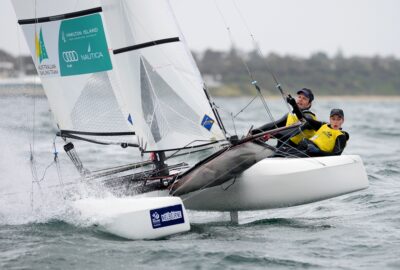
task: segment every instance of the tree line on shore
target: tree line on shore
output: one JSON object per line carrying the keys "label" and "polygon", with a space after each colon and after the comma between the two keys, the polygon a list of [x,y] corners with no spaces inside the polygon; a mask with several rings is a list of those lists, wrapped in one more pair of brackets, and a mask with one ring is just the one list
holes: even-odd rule
{"label": "tree line on shore", "polygon": [[256,51],[242,53],[232,49],[228,52],[217,51],[209,49],[202,53],[194,56],[202,74],[211,81],[209,87],[214,95],[249,95],[255,92],[244,63],[248,66],[251,73],[260,86],[272,94],[278,94],[273,78],[268,70],[273,72],[284,89],[290,92],[303,87],[310,88],[324,95],[400,95],[400,59],[393,57],[363,57],[357,56],[345,57],[339,51],[333,58],[322,52],[314,53],[310,57],[305,58],[288,55],[283,56],[273,53],[262,58]]}
{"label": "tree line on shore", "polygon": [[[339,51],[335,56],[331,57],[322,52],[314,53],[309,58],[287,55],[283,56],[273,53],[262,58],[256,51],[248,52],[240,52],[234,49],[227,51],[220,51],[209,49],[201,53],[193,53],[196,62],[212,94],[225,96],[248,95],[253,95],[255,90],[245,65],[246,64],[255,80],[257,80],[259,86],[270,94],[277,95],[275,83],[269,71],[273,72],[284,89],[289,92],[293,92],[297,89],[304,87],[310,88],[323,95],[400,95],[400,59],[393,57],[383,57],[379,56],[369,57],[354,56],[345,58]],[[0,72],[3,76],[14,76],[21,73],[31,75],[36,73],[32,60],[30,56],[21,56],[15,57],[4,51],[0,50]]]}

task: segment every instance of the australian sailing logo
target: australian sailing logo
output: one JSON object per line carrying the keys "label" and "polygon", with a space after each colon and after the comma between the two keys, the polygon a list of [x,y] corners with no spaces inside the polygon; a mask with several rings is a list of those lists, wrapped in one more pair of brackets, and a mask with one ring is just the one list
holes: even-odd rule
{"label": "australian sailing logo", "polygon": [[154,229],[163,227],[168,226],[184,223],[183,211],[181,205],[176,205],[174,206],[166,207],[158,209],[150,210],[150,216],[152,224],[152,225]]}
{"label": "australian sailing logo", "polygon": [[40,64],[44,59],[48,59],[47,51],[45,45],[43,37],[42,28],[40,28],[39,37],[38,36],[36,32],[35,37],[35,46],[36,56],[38,59]]}
{"label": "australian sailing logo", "polygon": [[[35,33],[35,55],[37,59],[37,67],[39,75],[43,77],[48,76],[58,75],[59,71],[57,65],[51,61],[51,57],[49,57],[46,47],[45,43],[44,38],[42,27],[41,26],[39,33]],[[52,43],[50,43],[50,53],[51,51],[51,47]]]}

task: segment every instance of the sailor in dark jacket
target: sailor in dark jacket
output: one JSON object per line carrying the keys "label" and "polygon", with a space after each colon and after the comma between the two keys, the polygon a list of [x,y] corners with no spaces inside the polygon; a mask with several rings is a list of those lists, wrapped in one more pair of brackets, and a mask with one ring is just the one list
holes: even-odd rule
{"label": "sailor in dark jacket", "polygon": [[308,139],[303,139],[299,145],[298,150],[305,152],[306,156],[323,156],[340,155],[343,151],[349,138],[349,134],[342,130],[342,125],[344,121],[344,113],[342,109],[332,109],[330,113],[330,124],[313,120],[307,120],[310,126],[316,131],[314,136]]}
{"label": "sailor in dark jacket", "polygon": [[[266,131],[274,129],[278,127],[282,127],[289,126],[298,122],[299,121],[298,114],[299,114],[296,110],[300,109],[302,115],[305,119],[316,120],[316,117],[314,113],[310,111],[314,97],[313,93],[309,88],[304,88],[296,92],[297,96],[296,100],[289,95],[287,98],[287,102],[293,107],[293,112],[286,114],[281,118],[274,122],[268,123],[258,128],[252,130],[251,133],[253,135]],[[292,131],[288,134],[277,134],[274,136],[278,139],[278,143],[277,147],[283,146],[284,147],[286,146],[297,147],[300,142],[305,138],[309,139],[315,134],[315,130],[311,128],[311,127],[306,120],[299,130],[294,132]]]}

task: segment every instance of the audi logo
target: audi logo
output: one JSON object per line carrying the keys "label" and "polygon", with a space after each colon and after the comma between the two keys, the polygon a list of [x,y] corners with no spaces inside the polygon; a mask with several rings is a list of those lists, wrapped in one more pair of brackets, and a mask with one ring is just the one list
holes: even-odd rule
{"label": "audi logo", "polygon": [[66,63],[77,62],[79,60],[78,55],[76,51],[66,51],[62,53],[63,58]]}

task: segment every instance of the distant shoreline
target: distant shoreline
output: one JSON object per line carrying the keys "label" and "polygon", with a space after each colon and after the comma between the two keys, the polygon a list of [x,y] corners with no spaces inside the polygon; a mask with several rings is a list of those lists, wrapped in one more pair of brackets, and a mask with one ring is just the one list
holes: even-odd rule
{"label": "distant shoreline", "polygon": [[[318,100],[339,100],[370,101],[400,101],[400,95],[395,95],[391,96],[387,95],[346,95],[342,96],[340,95],[336,96],[328,95],[317,95]],[[9,96],[13,95],[18,96],[16,95],[41,96],[45,96],[43,88],[39,85],[36,89],[32,88],[23,88],[15,87],[17,88],[8,87],[4,87],[0,85],[0,96],[6,95]],[[244,97],[249,97],[245,95],[240,96],[213,96],[213,98],[232,98],[232,99]],[[275,96],[265,96],[269,99],[281,99],[281,96],[273,95]]]}
{"label": "distant shoreline", "polygon": [[[329,95],[318,95],[317,98],[319,100],[343,100],[341,99],[348,100],[354,100],[356,101],[361,100],[359,101],[364,100],[368,101],[369,100],[390,101],[400,101],[400,95],[339,95],[335,96]],[[279,96],[268,96],[269,99],[280,99],[283,97]]]}
{"label": "distant shoreline", "polygon": [[4,87],[0,85],[0,97],[1,95],[14,96],[22,95],[33,96],[43,96],[44,98],[45,94],[43,88],[40,86],[39,86],[35,88],[31,88],[27,89],[28,88],[12,87],[8,87],[10,86]]}
{"label": "distant shoreline", "polygon": [[[340,95],[336,96],[328,96],[320,95],[322,96],[317,96],[317,101],[319,100],[323,101],[327,100],[332,101],[339,101],[343,100],[350,101],[388,101],[399,102],[400,100],[400,96],[375,95],[371,96],[367,95],[341,96]],[[235,99],[233,98],[249,97],[247,96],[216,96],[212,98],[230,98]],[[265,96],[267,99],[272,100],[276,100],[280,99],[281,101],[282,97],[280,96]]]}

